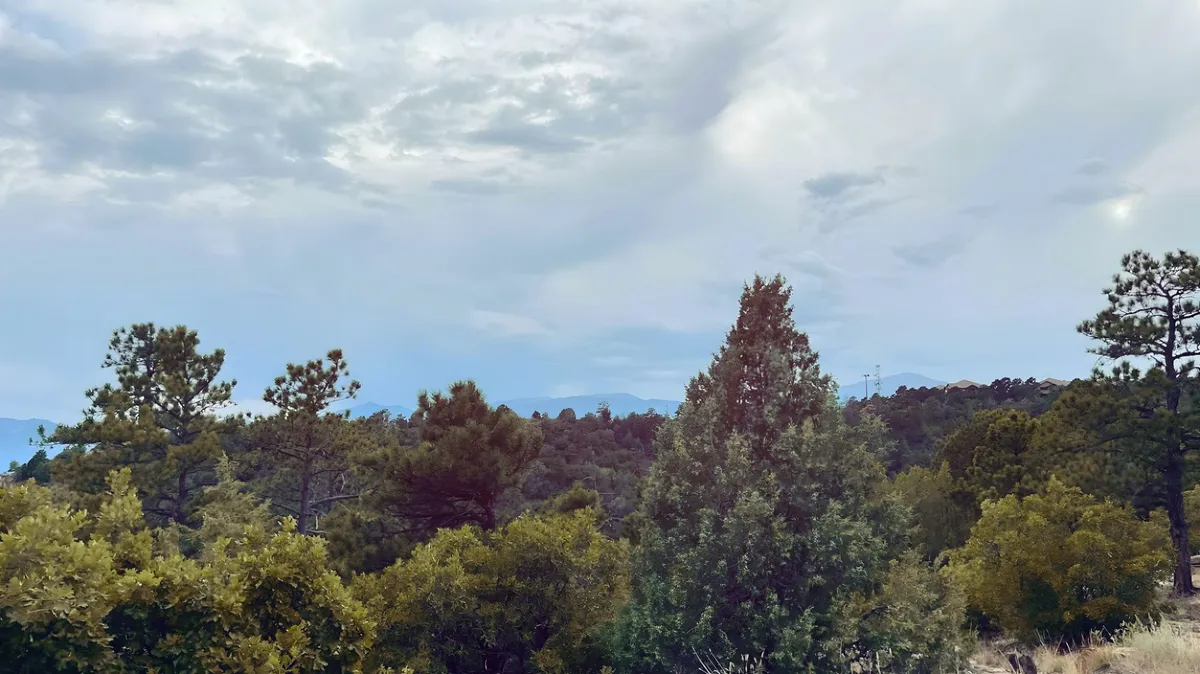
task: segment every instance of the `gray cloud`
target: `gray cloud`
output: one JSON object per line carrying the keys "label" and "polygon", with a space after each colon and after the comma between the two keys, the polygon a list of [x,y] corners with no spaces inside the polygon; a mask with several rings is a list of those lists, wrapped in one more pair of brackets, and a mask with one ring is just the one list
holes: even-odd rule
{"label": "gray cloud", "polygon": [[896,256],[911,266],[926,269],[939,267],[952,257],[962,252],[971,241],[973,237],[969,230],[963,229],[954,231],[926,242],[894,246],[892,250]]}
{"label": "gray cloud", "polygon": [[831,172],[818,177],[805,180],[803,186],[811,197],[825,201],[843,199],[858,188],[883,184],[884,180],[883,172],[879,169],[862,173],[846,172]]}
{"label": "gray cloud", "polygon": [[443,179],[431,181],[431,187],[436,190],[467,195],[490,195],[498,193],[503,189],[503,185],[494,181],[471,179]]}
{"label": "gray cloud", "polygon": [[[703,365],[734,315],[740,282],[755,271],[782,271],[794,282],[798,322],[814,333],[826,370],[854,375],[878,361],[897,372],[908,362],[944,368],[923,373],[949,380],[1017,374],[1069,376],[1083,350],[1072,328],[1127,247],[1200,247],[1191,218],[1200,204],[1194,112],[1200,104],[1196,9],[1184,2],[1156,8],[1085,3],[916,3],[898,17],[880,0],[633,3],[622,0],[419,1],[400,10],[379,0],[305,4],[15,0],[0,12],[0,309],[43,326],[52,306],[57,333],[19,327],[0,336],[3,352],[22,354],[41,381],[64,381],[74,415],[80,388],[97,377],[70,353],[128,320],[185,321],[231,353],[231,375],[247,382],[268,381],[285,359],[305,359],[343,345],[386,403],[463,375],[479,378],[497,398],[535,395],[565,381],[599,387],[591,360],[619,336],[646,370],[687,371]],[[671,398],[682,387],[629,372],[630,392]],[[15,392],[0,395],[0,415],[52,416]],[[1039,268],[996,285],[970,269]],[[502,340],[469,327],[484,319],[524,336]],[[1065,208],[1133,195],[1131,184],[1146,188],[1119,208]],[[102,305],[81,299],[80,289],[124,302]],[[1002,332],[1034,320],[1039,331]],[[156,283],[130,284],[127,269]],[[247,290],[277,292],[268,303]]]}
{"label": "gray cloud", "polygon": [[1077,167],[1076,172],[1082,175],[1093,176],[1101,174],[1108,170],[1108,163],[1102,158],[1091,158],[1084,161]]}
{"label": "gray cloud", "polygon": [[348,176],[324,159],[335,139],[332,127],[360,118],[364,109],[347,86],[345,73],[325,64],[301,67],[270,56],[242,57],[228,64],[195,50],[186,50],[154,60],[128,58],[112,52],[83,52],[71,55],[25,53],[8,46],[0,56],[0,107],[25,113],[26,121],[8,124],[9,133],[37,142],[42,166],[51,171],[74,172],[89,164],[107,170],[145,174],[163,170],[177,172],[194,181],[288,179],[336,190],[348,186]]}

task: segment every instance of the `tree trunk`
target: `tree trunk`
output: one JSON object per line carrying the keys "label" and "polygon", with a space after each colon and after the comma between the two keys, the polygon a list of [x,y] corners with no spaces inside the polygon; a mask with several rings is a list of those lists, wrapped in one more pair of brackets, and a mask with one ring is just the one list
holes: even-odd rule
{"label": "tree trunk", "polygon": [[312,475],[311,465],[311,461],[305,461],[302,469],[299,499],[298,514],[298,525],[297,530],[299,534],[303,535],[307,533],[308,528],[309,504],[311,499],[310,492],[310,484]]}
{"label": "tree trunk", "polygon": [[1183,488],[1183,459],[1177,451],[1171,451],[1164,476],[1166,485],[1167,509],[1170,525],[1170,535],[1175,554],[1173,585],[1172,595],[1179,597],[1191,597],[1197,592],[1193,582],[1187,519],[1184,509]]}
{"label": "tree trunk", "polygon": [[189,490],[187,484],[187,471],[184,470],[179,473],[177,484],[177,499],[175,503],[175,511],[174,518],[177,523],[184,524],[186,519],[185,504],[189,495]]}

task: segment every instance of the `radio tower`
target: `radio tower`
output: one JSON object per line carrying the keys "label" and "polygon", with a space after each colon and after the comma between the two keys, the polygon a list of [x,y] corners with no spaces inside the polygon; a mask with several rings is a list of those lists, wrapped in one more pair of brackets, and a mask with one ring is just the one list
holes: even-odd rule
{"label": "radio tower", "polygon": [[882,389],[880,373],[880,366],[876,364],[875,369],[875,395],[882,395],[881,391]]}
{"label": "radio tower", "polygon": [[863,399],[864,401],[869,399],[868,388],[868,384],[870,376],[869,374],[864,374],[864,397]]}

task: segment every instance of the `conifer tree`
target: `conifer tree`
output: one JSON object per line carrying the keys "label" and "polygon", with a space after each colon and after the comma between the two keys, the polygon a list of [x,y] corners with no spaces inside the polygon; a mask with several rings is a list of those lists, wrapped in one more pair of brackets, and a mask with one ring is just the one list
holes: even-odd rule
{"label": "conifer tree", "polygon": [[409,535],[419,539],[432,535],[439,529],[474,524],[488,532],[500,524],[498,511],[502,497],[508,489],[516,486],[528,467],[536,460],[542,445],[542,434],[536,424],[522,418],[506,407],[492,408],[473,381],[453,383],[448,394],[421,392],[414,418],[420,430],[420,444],[416,447],[392,446],[364,461],[367,472],[374,474],[377,485],[373,498],[375,505],[397,521],[392,533]]}
{"label": "conifer tree", "polygon": [[343,382],[349,377],[348,366],[339,348],[328,352],[325,359],[312,360],[302,365],[289,363],[286,367],[287,374],[276,378],[273,385],[264,391],[263,400],[279,409],[278,413],[270,417],[257,419],[251,431],[252,444],[272,460],[269,490],[275,494],[271,504],[296,517],[298,534],[306,534],[315,515],[322,514],[339,501],[358,498],[359,494],[350,482],[349,455],[355,445],[355,437],[348,421],[348,413],[334,413],[329,410],[330,404],[355,397],[361,385],[356,381]]}
{"label": "conifer tree", "polygon": [[[1077,399],[1064,401],[1078,409],[1082,418],[1101,428],[1102,445],[1116,446],[1157,469],[1162,484],[1175,554],[1173,593],[1180,596],[1194,595],[1187,524],[1183,496],[1188,451],[1200,446],[1200,416],[1197,412],[1198,376],[1195,358],[1200,355],[1200,259],[1185,251],[1169,252],[1160,260],[1139,249],[1122,257],[1122,271],[1113,277],[1111,287],[1103,289],[1109,306],[1078,326],[1078,332],[1101,343],[1090,351],[1116,364],[1108,374],[1098,369],[1094,378],[1108,385],[1106,393],[1086,401]],[[1149,364],[1144,373],[1133,363]]]}
{"label": "conifer tree", "polygon": [[854,427],[847,426],[833,400],[830,380],[819,373],[817,355],[794,325],[783,278],[757,279],[743,290],[739,319],[707,371],[692,380],[684,406],[658,432],[656,457],[638,515],[639,545],[633,556],[634,597],[621,627],[630,671],[665,673],[692,669],[699,653],[726,660],[765,653],[767,672],[848,671],[835,643],[840,603],[856,592],[870,592],[902,545],[905,511],[881,496],[884,472],[878,459],[887,448],[886,427],[870,417]]}
{"label": "conifer tree", "polygon": [[114,331],[103,367],[113,369],[117,381],[85,392],[91,403],[81,424],[57,427],[45,442],[91,448],[70,454],[70,459],[55,467],[54,479],[84,493],[99,494],[105,491],[104,477],[111,470],[130,466],[137,491],[143,496],[146,513],[155,522],[191,523],[192,508],[201,488],[215,483],[214,465],[221,452],[220,436],[236,421],[215,414],[229,405],[235,381],[218,381],[225,355],[221,348],[207,354],[200,352],[198,334],[181,325],[171,328],[158,328],[152,323],[141,323]]}
{"label": "conifer tree", "polygon": [[713,431],[720,442],[734,433],[744,436],[754,454],[761,456],[788,426],[817,417],[826,404],[831,390],[831,378],[820,374],[816,352],[811,349],[807,334],[796,329],[789,304],[792,290],[780,274],[769,280],[756,275],[752,285],[745,286],[741,297],[739,315],[707,372],[699,373],[688,385],[686,400],[696,406],[708,399],[713,400],[716,417]]}

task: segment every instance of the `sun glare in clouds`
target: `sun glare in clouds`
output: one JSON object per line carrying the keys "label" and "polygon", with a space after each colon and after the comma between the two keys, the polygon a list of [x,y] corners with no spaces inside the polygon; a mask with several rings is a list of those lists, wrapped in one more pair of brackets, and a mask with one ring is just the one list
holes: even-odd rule
{"label": "sun glare in clouds", "polygon": [[1126,196],[1111,200],[1105,203],[1105,208],[1112,219],[1119,224],[1127,224],[1132,214],[1137,199],[1133,196]]}

